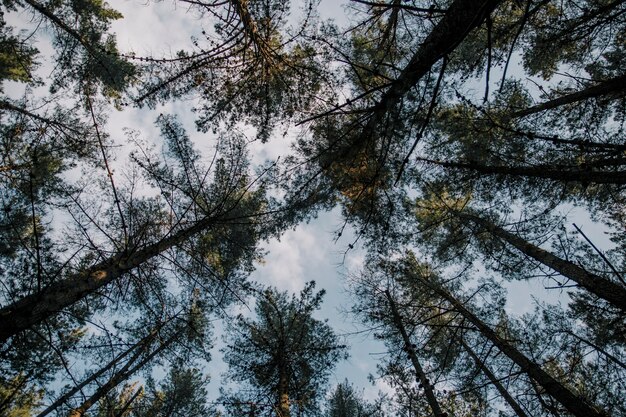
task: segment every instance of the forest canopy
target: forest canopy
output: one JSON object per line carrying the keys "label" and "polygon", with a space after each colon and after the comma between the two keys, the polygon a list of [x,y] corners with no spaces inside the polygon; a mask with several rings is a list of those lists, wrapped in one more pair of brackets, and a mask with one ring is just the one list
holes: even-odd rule
{"label": "forest canopy", "polygon": [[[621,0],[347,0],[340,8],[326,0],[175,0],[117,5],[98,0],[3,0],[0,23],[0,416],[333,416],[626,416],[626,70],[626,3]],[[267,245],[328,211],[336,215],[336,229],[325,237],[345,254],[362,251],[362,262],[334,279],[341,281],[343,311],[362,336],[379,343],[372,383],[382,390],[378,398],[367,398],[341,374],[328,381],[336,365],[347,357],[350,339],[332,327],[323,308],[324,290],[298,276],[301,293],[270,285],[270,278],[251,274],[268,259]],[[165,27],[182,28],[185,41],[173,49],[165,44],[181,33],[159,33],[141,23],[166,3],[171,8],[158,14]],[[532,311],[513,311],[513,283],[536,283]],[[120,34],[136,25],[163,48],[132,47]],[[208,389],[209,377],[223,379],[221,392]],[[337,13],[328,19],[323,11],[331,6]],[[116,8],[132,10],[130,19]]]}

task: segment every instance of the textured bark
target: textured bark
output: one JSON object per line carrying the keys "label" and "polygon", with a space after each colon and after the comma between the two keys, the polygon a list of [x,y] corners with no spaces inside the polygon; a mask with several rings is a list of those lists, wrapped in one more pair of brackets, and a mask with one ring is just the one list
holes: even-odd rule
{"label": "textured bark", "polygon": [[531,378],[544,388],[545,391],[564,406],[569,412],[578,417],[607,417],[607,414],[594,406],[587,403],[572,392],[560,382],[545,371],[535,362],[531,360],[506,340],[498,336],[496,332],[465,307],[463,304],[452,295],[437,284],[413,274],[414,277],[427,286],[449,303],[469,322],[475,326],[482,336],[488,340],[525,372]]}
{"label": "textured bark", "polygon": [[454,211],[450,211],[455,215],[462,219],[470,221],[487,231],[493,235],[502,239],[526,255],[549,267],[564,276],[575,282],[588,291],[605,300],[614,306],[626,312],[626,288],[605,278],[587,271],[583,268],[569,261],[563,259],[539,247],[500,227],[489,221],[474,215],[462,212]]}
{"label": "textured bark", "polygon": [[[517,176],[535,178],[541,178],[555,181],[622,185],[626,183],[626,171],[601,171],[579,168],[571,166],[555,167],[555,165],[549,165],[531,166],[525,167],[486,165],[476,162],[457,162],[433,160],[425,158],[416,158],[420,161],[448,168],[462,169],[474,171],[486,175],[500,175]],[[624,162],[618,159],[614,161],[608,160],[603,162],[601,166],[613,166],[611,165],[623,166]]]}
{"label": "textured bark", "polygon": [[410,359],[416,373],[418,381],[423,387],[427,401],[435,417],[442,417],[444,414],[433,391],[433,387],[430,383],[424,371],[414,350],[410,339],[403,324],[401,316],[397,309],[397,307],[389,291],[385,289],[385,295],[389,303],[391,309],[394,325],[402,337]]}
{"label": "textured bark", "polygon": [[[278,402],[277,406],[278,412],[278,417],[290,417],[290,404],[288,388],[289,384],[287,375],[285,370],[280,369],[280,374],[278,386]],[[278,366],[284,367],[286,365],[282,363]]]}
{"label": "textured bark", "polygon": [[112,282],[119,277],[191,237],[207,229],[217,221],[212,217],[207,217],[188,228],[180,231],[155,243],[129,253],[121,252],[85,270],[69,275],[64,279],[51,285],[39,292],[25,297],[7,306],[0,309],[0,343],[5,341],[10,337],[39,323]]}
{"label": "textured bark", "polygon": [[266,60],[268,64],[273,62],[276,56],[275,52],[270,49],[266,41],[259,33],[257,24],[251,15],[248,8],[248,0],[230,0],[230,1],[241,21],[246,35],[252,42],[257,52]]}
{"label": "textured bark", "polygon": [[594,86],[573,93],[567,94],[557,98],[513,113],[512,116],[516,118],[523,117],[561,106],[574,103],[601,96],[607,96],[612,98],[616,98],[624,94],[626,90],[626,75],[625,75],[601,82]]}
{"label": "textured bark", "polygon": [[477,366],[485,375],[518,417],[528,417],[519,404],[511,395],[502,384],[485,364],[471,348],[462,338],[457,338],[460,342]]}

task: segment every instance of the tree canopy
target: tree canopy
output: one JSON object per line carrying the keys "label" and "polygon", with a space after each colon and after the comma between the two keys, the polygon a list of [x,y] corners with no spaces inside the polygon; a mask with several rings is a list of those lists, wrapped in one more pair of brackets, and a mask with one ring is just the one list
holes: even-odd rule
{"label": "tree canopy", "polygon": [[[626,156],[626,3],[621,0],[345,0],[332,20],[323,16],[330,1],[192,0],[116,5],[97,0],[4,0],[0,12],[0,414],[10,416],[153,416],[194,415],[465,416],[626,416]],[[362,254],[347,275],[336,274],[345,291],[334,295],[361,336],[381,342],[372,381],[386,392],[377,399],[361,399],[347,379],[328,392],[329,378],[349,347],[325,319],[337,314],[322,309],[325,291],[295,275],[290,288],[271,286],[271,276],[250,276],[266,259],[268,245],[324,212],[335,212],[336,229],[325,237],[345,255]],[[168,49],[170,35],[146,25],[153,12],[166,27],[181,27],[188,43]],[[220,348],[227,366],[220,395],[206,385]],[[517,312],[513,306],[521,282],[537,289],[531,309]],[[125,37],[134,24],[147,32],[139,39]],[[163,47],[144,48],[147,39]]]}

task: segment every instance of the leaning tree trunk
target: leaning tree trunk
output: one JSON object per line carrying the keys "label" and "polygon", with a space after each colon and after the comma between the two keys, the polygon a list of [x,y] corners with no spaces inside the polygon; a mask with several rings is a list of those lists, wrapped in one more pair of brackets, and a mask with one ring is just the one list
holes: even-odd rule
{"label": "leaning tree trunk", "polygon": [[[167,339],[160,344],[159,347],[147,355],[135,364],[133,362],[129,361],[104,384],[97,389],[93,395],[86,400],[78,407],[74,409],[69,413],[68,417],[83,417],[85,414],[91,407],[119,384],[127,379],[133,374],[143,367],[164,350],[174,341],[178,338],[178,334],[174,333]],[[133,358],[135,359],[139,358],[139,354]]]}
{"label": "leaning tree trunk", "polygon": [[470,221],[487,231],[493,235],[502,239],[526,255],[551,268],[557,272],[575,282],[588,291],[601,298],[623,311],[626,311],[626,288],[605,278],[587,271],[583,268],[571,262],[558,257],[551,253],[535,245],[504,229],[489,221],[472,214],[451,210],[454,215],[462,219]]}
{"label": "leaning tree trunk", "polygon": [[512,117],[516,118],[523,117],[561,106],[601,96],[617,97],[626,91],[626,74],[618,77],[603,81],[593,86],[573,93],[567,94],[552,100],[521,110],[512,113]]}
{"label": "leaning tree trunk", "polygon": [[373,108],[373,113],[362,133],[357,140],[362,143],[367,140],[372,131],[376,128],[387,113],[393,109],[405,94],[418,83],[421,78],[428,73],[438,61],[453,51],[468,35],[474,29],[480,26],[490,13],[500,4],[503,0],[456,0],[448,8],[445,15],[437,24],[422,43],[407,65]]}
{"label": "leaning tree trunk", "polygon": [[127,364],[131,364],[137,360],[142,352],[145,350],[146,346],[141,346],[148,341],[146,339],[154,337],[150,335],[119,355],[102,368],[68,391],[51,404],[51,405],[36,416],[38,417],[44,417],[46,416],[63,404],[86,386],[96,380],[114,367],[117,363],[137,349],[140,349],[128,360]]}
{"label": "leaning tree trunk", "polygon": [[155,243],[130,253],[121,252],[87,269],[70,275],[58,282],[54,283],[37,293],[29,295],[7,306],[0,309],[0,343],[22,331],[27,329],[39,323],[112,282],[121,276],[171,248],[183,242],[189,238],[207,229],[217,222],[214,217],[206,217],[193,225]]}
{"label": "leaning tree trunk", "polygon": [[527,357],[514,346],[500,336],[491,328],[469,310],[457,299],[447,291],[437,284],[427,279],[422,278],[415,274],[411,274],[411,276],[430,288],[437,294],[452,305],[466,320],[475,326],[482,336],[486,338],[526,373],[532,379],[542,386],[546,392],[563,405],[569,412],[578,417],[608,417],[605,413],[595,406],[589,404],[572,392],[565,386],[541,368],[538,364]]}
{"label": "leaning tree trunk", "polygon": [[397,330],[400,334],[402,338],[415,371],[419,383],[423,386],[425,395],[428,403],[435,417],[440,417],[445,416],[434,393],[433,388],[424,371],[414,350],[410,339],[403,324],[401,316],[398,311],[397,307],[389,291],[385,289],[385,295],[389,303],[391,310],[394,324]]}
{"label": "leaning tree trunk", "polygon": [[276,58],[279,58],[278,54],[271,48],[267,41],[263,38],[259,32],[258,27],[253,17],[250,13],[248,5],[249,1],[247,0],[230,0],[236,13],[239,17],[246,35],[250,40],[254,46],[256,52],[262,56],[266,64],[273,65]]}
{"label": "leaning tree trunk", "polygon": [[133,354],[128,360],[126,365],[127,367],[135,363],[144,352],[148,349],[160,330],[167,323],[162,323],[152,329],[149,334],[138,341],[126,350],[118,355],[112,360],[100,369],[72,388],[60,397],[44,410],[36,416],[39,417],[45,417],[64,403],[88,385],[94,382],[108,371],[113,369],[113,367],[130,355]]}
{"label": "leaning tree trunk", "polygon": [[486,365],[463,339],[461,336],[458,339],[463,347],[470,356],[477,366],[485,375],[518,417],[528,417],[519,404],[511,395]]}

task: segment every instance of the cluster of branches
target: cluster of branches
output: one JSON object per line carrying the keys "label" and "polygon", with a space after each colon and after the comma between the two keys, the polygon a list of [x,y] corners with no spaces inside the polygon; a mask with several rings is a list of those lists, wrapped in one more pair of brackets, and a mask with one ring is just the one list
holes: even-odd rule
{"label": "cluster of branches", "polygon": [[[318,21],[314,2],[304,2],[299,25],[294,25],[289,2],[270,0],[183,1],[199,18],[202,36],[192,38],[191,48],[160,58],[119,52],[109,26],[122,15],[98,0],[44,2],[4,1],[0,24],[1,99],[0,316],[0,411],[18,409],[81,416],[94,406],[103,414],[172,413],[168,397],[202,398],[204,381],[195,367],[209,358],[210,322],[253,290],[246,280],[260,254],[257,244],[321,210],[340,205],[346,224],[354,226],[371,259],[357,282],[358,315],[378,328],[390,351],[379,371],[396,389],[397,412],[406,415],[495,414],[501,405],[517,415],[623,415],[626,321],[624,168],[625,78],[624,34],[626,10],[622,0],[550,1],[454,0],[441,3],[355,0],[347,3],[353,24],[344,31]],[[233,372],[270,398],[268,412],[283,416],[291,412],[314,413],[329,368],[342,355],[330,329],[306,319],[322,300],[308,286],[298,301],[272,289],[258,297],[259,324],[240,317],[233,327],[251,332],[230,355]],[[182,98],[194,100],[197,127],[214,146],[211,156],[200,155],[177,117],[161,115],[156,120],[164,150],[146,145],[142,134],[130,132],[121,142],[107,133],[106,113],[129,104],[152,107]],[[294,127],[300,128],[292,157],[251,169],[241,127],[252,127],[261,143],[273,140],[276,126]],[[507,281],[540,279],[547,291],[537,297],[570,302],[565,308],[539,306],[523,325],[505,313]],[[578,227],[567,232],[573,206],[611,234],[614,250],[606,251]],[[188,365],[172,372],[160,387],[148,379],[147,389],[128,383],[133,376],[164,363]],[[261,351],[268,340],[309,360],[293,370],[296,359]],[[53,42],[52,68],[46,66],[34,40],[45,33]],[[21,13],[31,15],[31,34],[7,22]],[[278,306],[293,312],[289,326],[275,323]],[[44,389],[58,376],[69,384],[56,395]],[[115,161],[115,144],[132,149],[126,161]],[[73,370],[80,361],[106,364],[96,369]],[[315,335],[330,344],[316,357],[310,345],[321,345]],[[310,361],[329,364],[315,378]],[[266,363],[245,362],[254,354],[272,358]],[[281,202],[266,193],[274,185]],[[272,339],[269,329],[290,337]],[[210,412],[201,404],[190,413]]]}
{"label": "cluster of branches", "polygon": [[[379,372],[396,390],[397,400],[405,415],[495,415],[503,408],[516,415],[620,415],[625,412],[619,398],[624,395],[625,298],[623,229],[624,193],[624,56],[617,33],[625,27],[622,2],[530,2],[450,1],[445,8],[409,6],[399,2],[356,2],[355,8],[365,15],[341,51],[349,63],[344,72],[353,94],[345,102],[307,119],[313,138],[299,148],[311,160],[297,185],[313,190],[325,187],[335,191],[326,195],[340,203],[347,223],[354,225],[370,254],[364,273],[352,279],[359,303],[354,310],[388,346],[388,355]],[[509,281],[539,279],[546,291],[536,295],[536,312],[517,319],[508,315],[505,308],[518,302],[516,294],[505,296]],[[587,222],[609,233],[612,241],[595,241],[571,221]],[[502,75],[496,84],[489,75],[496,70]],[[578,219],[566,214],[578,206]],[[473,93],[482,83],[485,94]],[[609,253],[600,248],[613,244]]]}

